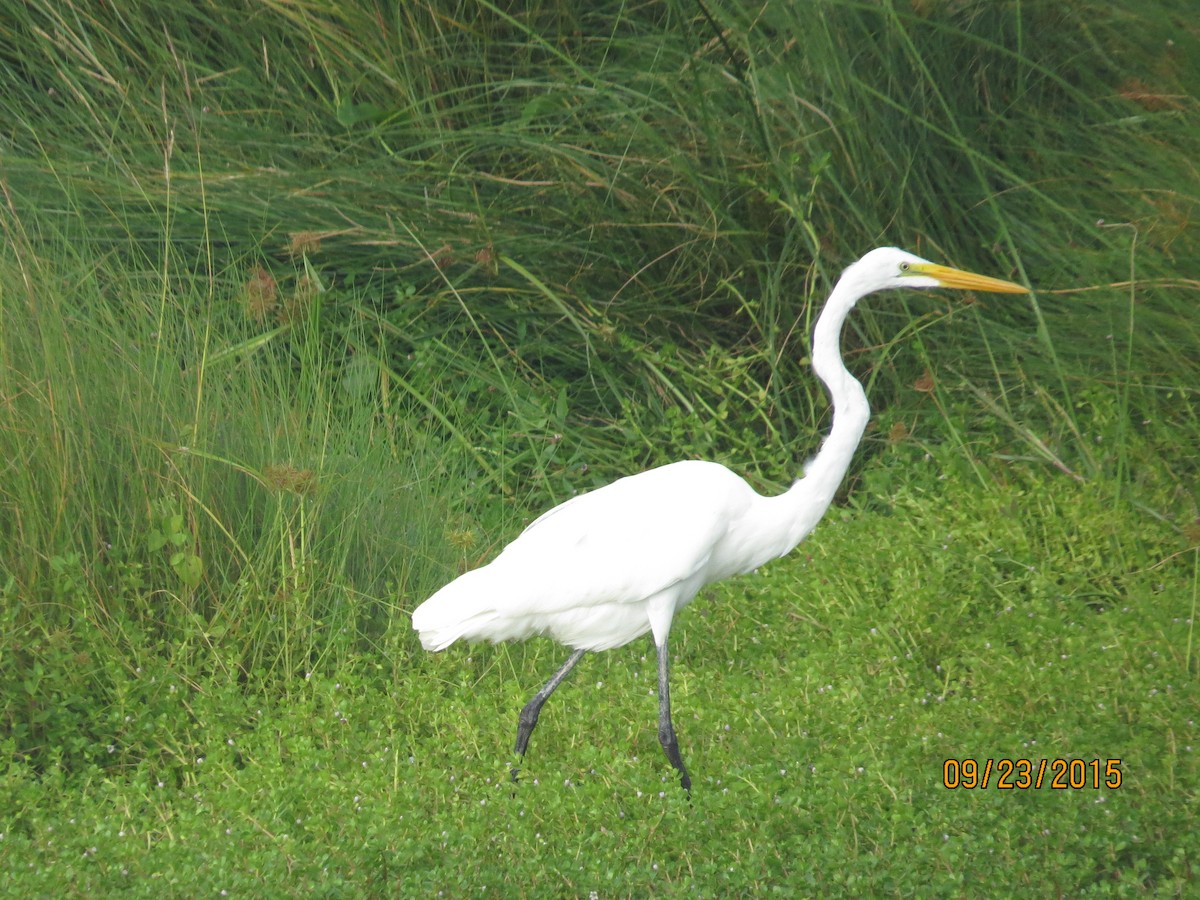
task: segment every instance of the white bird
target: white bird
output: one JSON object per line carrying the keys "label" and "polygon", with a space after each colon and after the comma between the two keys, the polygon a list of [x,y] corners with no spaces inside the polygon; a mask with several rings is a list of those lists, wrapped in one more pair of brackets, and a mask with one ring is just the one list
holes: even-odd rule
{"label": "white bird", "polygon": [[685,791],[691,787],[671,718],[668,679],[668,635],[675,615],[707,584],[750,571],[791,551],[816,525],[830,504],[867,425],[870,410],[863,388],[842,363],[839,335],[848,313],[863,296],[886,289],[946,287],[1005,293],[1026,293],[1020,285],[935,264],[895,248],[877,248],[847,268],[832,291],[815,326],[812,345],[812,367],[829,392],[834,413],[831,431],[792,488],[777,496],[764,497],[722,464],[695,460],[680,461],[623,478],[558,505],[535,520],[491,562],[454,579],[417,608],[411,618],[426,650],[439,651],[461,639],[498,641],[548,635],[574,652],[520,712],[515,752],[523,757],[544,703],[586,652],[615,648],[651,631],[658,654],[659,740]]}

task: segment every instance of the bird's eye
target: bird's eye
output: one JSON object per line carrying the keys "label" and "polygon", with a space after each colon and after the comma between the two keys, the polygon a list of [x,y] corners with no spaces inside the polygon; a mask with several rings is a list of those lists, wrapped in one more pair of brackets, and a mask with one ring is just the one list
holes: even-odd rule
{"label": "bird's eye", "polygon": [[909,262],[901,262],[899,267],[902,272],[905,272],[909,270],[910,266]]}

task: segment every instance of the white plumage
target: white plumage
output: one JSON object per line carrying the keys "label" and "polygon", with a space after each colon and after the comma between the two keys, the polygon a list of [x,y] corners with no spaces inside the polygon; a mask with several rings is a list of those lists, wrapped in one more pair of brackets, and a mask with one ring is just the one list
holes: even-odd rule
{"label": "white plumage", "polygon": [[755,528],[772,499],[762,497],[723,465],[700,461],[681,461],[629,476],[560,504],[534,521],[488,565],[466,573],[440,590],[414,613],[413,622],[426,649],[439,650],[460,639],[522,639],[543,634],[575,649],[604,650],[623,645],[651,630],[651,610],[658,604],[669,605],[671,614],[689,602],[702,585],[750,570],[788,549],[783,547],[754,551],[764,543]]}
{"label": "white plumage", "polygon": [[834,411],[833,426],[820,451],[788,492],[765,498],[727,468],[714,462],[681,461],[629,476],[560,504],[534,521],[491,562],[453,580],[416,609],[411,619],[426,650],[442,650],[460,639],[497,641],[546,635],[576,651],[521,712],[516,751],[523,755],[543,703],[586,651],[612,649],[652,631],[659,660],[660,740],[685,789],[691,789],[670,718],[667,640],[674,614],[689,603],[704,585],[751,570],[790,551],[813,529],[831,502],[867,424],[869,410],[863,388],[843,366],[839,349],[841,325],[856,302],[870,292],[895,287],[953,287],[1011,293],[1027,290],[1019,285],[936,265],[891,247],[874,250],[846,270],[828,299],[813,333],[813,368],[829,391]]}

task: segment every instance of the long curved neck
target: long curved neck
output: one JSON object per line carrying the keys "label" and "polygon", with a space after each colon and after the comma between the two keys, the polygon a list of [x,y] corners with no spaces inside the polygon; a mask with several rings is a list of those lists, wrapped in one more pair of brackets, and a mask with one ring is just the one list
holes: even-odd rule
{"label": "long curved neck", "polygon": [[803,475],[786,493],[763,500],[743,525],[745,536],[758,552],[751,568],[788,553],[815,527],[829,506],[848,468],[854,452],[866,428],[870,412],[864,389],[843,364],[840,351],[840,335],[846,317],[862,294],[854,280],[843,278],[833,290],[818,319],[813,336],[813,370],[828,389],[833,409],[832,426],[817,455],[806,464]]}
{"label": "long curved neck", "polygon": [[807,494],[806,501],[819,506],[821,515],[828,507],[849,466],[854,451],[861,439],[869,419],[869,405],[862,386],[845,367],[840,353],[841,333],[844,322],[859,296],[852,285],[843,280],[835,287],[819,317],[814,330],[812,349],[813,370],[829,391],[833,413],[832,427],[817,456],[806,465],[804,477],[793,488],[804,486]]}

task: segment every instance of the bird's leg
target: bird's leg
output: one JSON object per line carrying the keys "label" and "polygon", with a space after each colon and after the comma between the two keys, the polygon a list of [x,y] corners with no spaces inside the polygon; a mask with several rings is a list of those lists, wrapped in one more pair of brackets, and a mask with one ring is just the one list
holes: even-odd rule
{"label": "bird's leg", "polygon": [[656,644],[658,659],[659,721],[658,730],[659,740],[670,763],[679,772],[682,786],[690,795],[691,781],[681,756],[677,738],[671,719],[669,687],[669,670],[667,640],[664,638],[661,644]]}
{"label": "bird's leg", "polygon": [[[563,665],[546,683],[525,706],[519,715],[517,737],[515,750],[518,755],[524,756],[532,732],[537,723],[541,709],[548,698],[566,677],[586,652],[583,648],[574,651]],[[518,770],[515,766],[511,771],[513,782],[517,780]]]}

